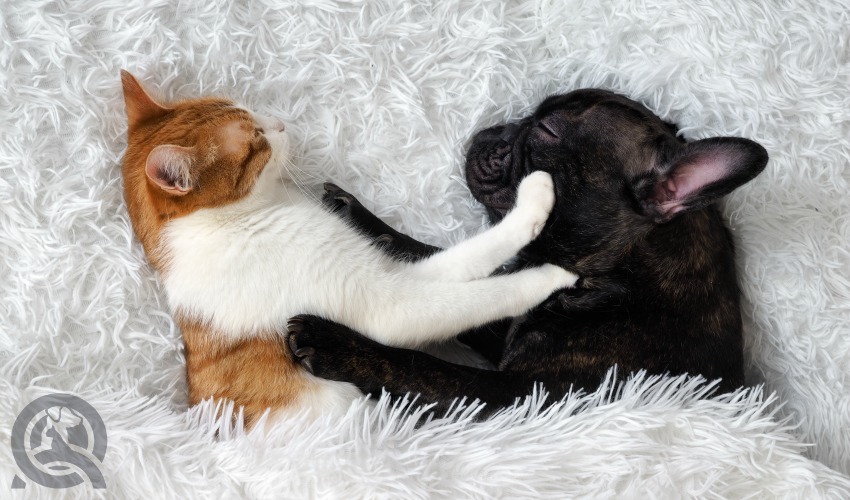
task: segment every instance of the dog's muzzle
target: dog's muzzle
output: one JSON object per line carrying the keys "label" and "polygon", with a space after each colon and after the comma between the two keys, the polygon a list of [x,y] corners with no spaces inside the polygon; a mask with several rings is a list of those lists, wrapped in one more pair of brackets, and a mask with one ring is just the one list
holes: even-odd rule
{"label": "dog's muzzle", "polygon": [[522,177],[520,170],[523,162],[515,156],[520,151],[515,151],[515,145],[520,129],[519,124],[507,124],[486,129],[476,134],[467,154],[466,177],[468,185],[474,197],[488,208],[492,215],[504,215],[513,206],[516,196],[516,189]]}

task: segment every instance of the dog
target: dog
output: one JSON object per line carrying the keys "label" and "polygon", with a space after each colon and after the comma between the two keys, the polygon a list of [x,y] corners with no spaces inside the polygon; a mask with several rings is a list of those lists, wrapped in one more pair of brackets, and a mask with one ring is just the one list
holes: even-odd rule
{"label": "dog", "polygon": [[[561,291],[524,316],[487,325],[465,333],[459,338],[486,357],[498,370],[487,370],[453,364],[416,351],[388,347],[368,339],[349,328],[312,315],[291,318],[286,341],[293,355],[315,376],[353,383],[365,393],[379,395],[383,389],[395,397],[418,393],[421,403],[435,403],[435,410],[447,409],[456,398],[478,399],[486,404],[482,416],[510,405],[540,384],[553,396],[562,396],[572,389],[596,387],[615,364],[619,378],[641,369],[653,374],[689,374],[719,381],[715,390],[730,392],[744,384],[742,326],[733,241],[714,202],[757,176],[769,161],[765,148],[745,138],[719,137],[687,142],[677,136],[676,126],[665,122],[637,102],[605,90],[585,89],[546,98],[532,115],[520,121],[483,130],[473,138],[466,160],[467,182],[474,197],[484,205],[493,224],[502,219],[513,204],[520,180],[534,170],[547,171],[554,179],[557,201],[541,235],[526,247],[505,272],[546,262],[557,264],[582,276],[575,289]],[[398,258],[418,259],[437,251],[393,230],[361,206],[354,197],[332,185],[326,185],[326,202]]]}

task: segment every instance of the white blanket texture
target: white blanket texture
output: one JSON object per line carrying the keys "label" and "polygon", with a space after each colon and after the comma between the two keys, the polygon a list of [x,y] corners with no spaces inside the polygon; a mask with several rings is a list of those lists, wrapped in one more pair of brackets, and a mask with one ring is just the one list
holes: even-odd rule
{"label": "white blanket texture", "polygon": [[[724,1],[636,0],[589,1],[415,0],[330,1],[1,0],[0,5],[0,485],[0,498],[755,498],[850,498],[850,157],[850,4],[845,0]],[[583,87],[601,87],[624,93],[680,126],[686,139],[732,134],[752,138],[767,147],[771,159],[765,173],[724,200],[724,215],[737,241],[749,390],[705,400],[705,383],[694,378],[635,376],[622,385],[610,382],[547,408],[540,393],[488,421],[475,422],[473,405],[415,427],[417,414],[383,400],[375,407],[359,400],[342,421],[292,422],[264,436],[221,427],[207,407],[188,409],[182,345],[156,278],[132,232],[122,194],[120,163],[126,143],[126,120],[118,75],[121,68],[129,69],[164,100],[219,93],[288,123],[306,187],[318,193],[321,181],[334,180],[395,227],[431,244],[447,245],[474,234],[486,224],[484,212],[467,191],[463,174],[464,151],[475,130],[526,115],[547,95]],[[102,466],[106,490],[87,483],[63,490],[43,487],[23,477],[8,446],[15,416],[35,397],[56,392],[76,393],[96,408],[107,425],[109,445]],[[16,474],[26,481],[24,489],[11,489]]]}

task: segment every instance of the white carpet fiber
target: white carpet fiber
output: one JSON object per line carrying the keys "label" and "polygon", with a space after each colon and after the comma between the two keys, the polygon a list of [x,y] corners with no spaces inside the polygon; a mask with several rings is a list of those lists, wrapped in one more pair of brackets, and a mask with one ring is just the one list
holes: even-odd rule
{"label": "white carpet fiber", "polygon": [[[0,363],[0,498],[490,498],[618,497],[623,498],[850,498],[850,83],[850,7],[845,0],[761,2],[653,0],[528,2],[441,0],[427,6],[413,0],[332,2],[254,1],[1,0],[0,5]],[[223,431],[215,441],[209,409],[187,410],[181,342],[157,282],[133,236],[122,197],[120,170],[126,127],[118,70],[127,67],[164,99],[218,92],[287,121],[309,186],[332,178],[395,226],[427,242],[445,245],[474,233],[485,223],[484,214],[466,190],[461,167],[467,141],[475,130],[526,114],[548,94],[583,87],[602,87],[625,93],[681,126],[686,138],[739,134],[762,142],[772,156],[765,173],[727,199],[724,212],[737,240],[745,326],[748,382],[761,388],[701,401],[699,381],[684,378],[636,379],[542,410],[535,400],[481,424],[472,422],[467,411],[416,428],[400,409],[357,403],[344,420],[289,425],[270,437]],[[110,440],[102,468],[108,488],[96,491],[90,484],[55,491],[28,481],[24,490],[10,489],[18,470],[8,443],[16,414],[37,396],[54,392],[73,392],[90,402],[105,420]]]}

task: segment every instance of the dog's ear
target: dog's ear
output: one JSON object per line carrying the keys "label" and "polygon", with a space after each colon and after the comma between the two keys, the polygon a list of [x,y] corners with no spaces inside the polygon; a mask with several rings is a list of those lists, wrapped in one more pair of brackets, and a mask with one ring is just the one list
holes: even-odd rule
{"label": "dog's ear", "polygon": [[654,182],[643,189],[640,197],[644,212],[659,223],[668,221],[678,214],[704,207],[749,181],[761,172],[767,164],[768,154],[762,146],[748,139],[720,137],[701,140],[682,145],[663,165],[659,165]]}

